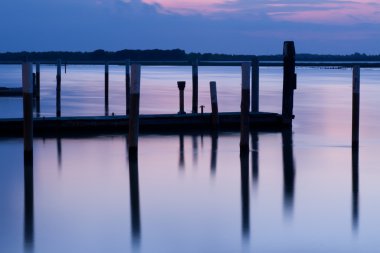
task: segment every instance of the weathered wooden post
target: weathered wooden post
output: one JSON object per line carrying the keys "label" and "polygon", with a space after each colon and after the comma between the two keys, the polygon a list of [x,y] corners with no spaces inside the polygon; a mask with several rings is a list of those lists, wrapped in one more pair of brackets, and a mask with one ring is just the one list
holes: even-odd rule
{"label": "weathered wooden post", "polygon": [[23,127],[24,145],[24,161],[26,162],[33,161],[33,79],[33,65],[29,62],[24,62],[22,68],[23,95],[23,111],[24,123]]}
{"label": "weathered wooden post", "polygon": [[139,116],[140,86],[141,70],[141,66],[136,64],[132,64],[131,69],[131,99],[130,103],[129,126],[129,143],[128,141],[129,147],[129,155],[133,157],[137,157],[138,147],[139,124]]}
{"label": "weathered wooden post", "polygon": [[201,110],[201,114],[204,114],[204,110],[205,106],[203,105],[200,106]]}
{"label": "weathered wooden post", "polygon": [[56,117],[61,117],[61,61],[60,58],[57,62],[57,72],[56,79],[57,83],[56,92]]}
{"label": "weathered wooden post", "polygon": [[283,49],[283,63],[284,67],[283,74],[283,89],[282,112],[283,124],[292,126],[292,121],[294,117],[293,114],[293,101],[294,91],[296,88],[296,84],[295,61],[295,49],[293,41],[285,41]]}
{"label": "weathered wooden post", "polygon": [[241,104],[241,123],[240,129],[241,133],[240,140],[240,152],[243,153],[247,153],[249,150],[249,124],[250,126],[249,118],[250,96],[250,62],[244,62],[242,65],[242,81]]}
{"label": "weathered wooden post", "polygon": [[179,114],[186,114],[184,110],[184,91],[186,83],[185,81],[178,81],[177,83],[179,91],[179,105],[180,109],[178,113]]}
{"label": "weathered wooden post", "polygon": [[192,90],[192,113],[198,113],[198,63],[198,59],[195,59],[192,64],[192,81],[193,85]]}
{"label": "weathered wooden post", "polygon": [[352,87],[353,85],[352,94],[352,147],[358,147],[359,145],[359,126],[360,106],[360,67],[358,66],[354,66],[353,68]]}
{"label": "weathered wooden post", "polygon": [[210,84],[210,93],[211,99],[212,117],[212,127],[214,130],[218,128],[219,124],[218,108],[217,95],[216,83],[215,81],[211,81]]}
{"label": "weathered wooden post", "polygon": [[105,115],[108,116],[109,112],[109,65],[107,61],[105,64]]}
{"label": "weathered wooden post", "polygon": [[36,64],[36,68],[35,85],[35,90],[34,90],[36,101],[36,107],[37,117],[41,116],[40,115],[40,64],[38,61]]}
{"label": "weathered wooden post", "polygon": [[252,89],[251,94],[251,112],[258,112],[259,110],[259,61],[257,57],[255,56],[254,56],[251,61],[252,67],[251,88]]}
{"label": "weathered wooden post", "polygon": [[130,107],[130,61],[128,58],[125,63],[125,78],[126,96],[126,115],[129,115]]}

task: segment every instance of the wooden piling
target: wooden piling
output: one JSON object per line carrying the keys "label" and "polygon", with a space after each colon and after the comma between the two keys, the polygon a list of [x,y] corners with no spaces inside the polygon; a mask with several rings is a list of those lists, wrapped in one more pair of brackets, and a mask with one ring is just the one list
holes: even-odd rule
{"label": "wooden piling", "polygon": [[192,82],[193,86],[192,89],[192,113],[198,113],[198,59],[195,59],[192,64]]}
{"label": "wooden piling", "polygon": [[56,79],[57,83],[56,90],[56,117],[61,117],[61,61],[60,58],[57,62],[57,72]]}
{"label": "wooden piling", "polygon": [[125,78],[126,96],[126,115],[129,115],[130,107],[130,61],[128,58],[125,63]]}
{"label": "wooden piling", "polygon": [[24,161],[33,161],[33,79],[32,81],[33,75],[33,65],[29,62],[25,62],[22,67],[22,71],[23,93],[23,111],[24,123],[23,127],[24,145]]}
{"label": "wooden piling", "polygon": [[240,151],[241,153],[245,153],[249,151],[249,118],[250,96],[250,62],[244,62],[242,65],[242,82],[241,105],[241,124],[240,129],[241,133],[240,142]]}
{"label": "wooden piling", "polygon": [[359,143],[359,126],[360,106],[360,68],[359,66],[355,66],[353,67],[352,88],[352,147],[358,147]]}
{"label": "wooden piling", "polygon": [[252,71],[251,82],[251,112],[258,112],[259,110],[259,61],[257,57],[255,55],[252,59],[251,64]]}
{"label": "wooden piling", "polygon": [[283,124],[292,126],[292,121],[294,117],[293,114],[293,103],[294,89],[296,89],[296,84],[295,61],[295,47],[293,41],[285,41],[283,48],[283,63],[284,67],[283,74],[283,89],[282,106],[282,110]]}
{"label": "wooden piling", "polygon": [[180,107],[178,114],[186,114],[184,110],[184,91],[186,83],[185,81],[178,81],[177,83],[179,91],[179,109]]}
{"label": "wooden piling", "polygon": [[215,81],[211,81],[210,84],[210,93],[211,99],[212,117],[212,127],[214,130],[218,128],[219,122],[218,108],[217,95],[216,83]]}
{"label": "wooden piling", "polygon": [[139,111],[140,89],[141,66],[136,64],[132,64],[131,69],[131,95],[129,121],[129,143],[128,141],[129,147],[129,156],[137,156],[138,148],[139,123]]}
{"label": "wooden piling", "polygon": [[36,109],[37,117],[41,116],[40,115],[40,64],[38,61],[36,64],[35,87],[35,90],[34,90],[36,101]]}
{"label": "wooden piling", "polygon": [[109,65],[107,61],[105,64],[105,97],[104,95],[105,101],[105,115],[108,116],[109,114]]}

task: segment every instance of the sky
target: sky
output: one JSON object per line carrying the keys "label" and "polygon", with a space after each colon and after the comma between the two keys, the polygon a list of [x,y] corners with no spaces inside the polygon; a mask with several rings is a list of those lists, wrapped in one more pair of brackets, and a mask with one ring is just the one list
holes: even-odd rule
{"label": "sky", "polygon": [[380,54],[380,0],[173,0],[0,0],[0,52],[31,51],[92,51],[98,49],[113,51],[125,49],[183,49],[187,52],[242,54],[281,54],[284,40],[294,40],[297,53],[339,54],[351,54],[356,52],[370,54]]}

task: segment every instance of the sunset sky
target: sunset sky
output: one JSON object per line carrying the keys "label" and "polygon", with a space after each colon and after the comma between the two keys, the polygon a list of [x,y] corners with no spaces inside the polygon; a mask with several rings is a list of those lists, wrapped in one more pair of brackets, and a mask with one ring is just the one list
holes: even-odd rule
{"label": "sunset sky", "polygon": [[380,1],[375,0],[215,0],[48,0],[0,0],[1,37],[0,44],[0,52],[30,50],[37,51],[60,50],[87,51],[98,49],[112,50],[131,49],[167,49],[180,48],[190,52],[266,54],[280,53],[283,40],[294,40],[298,53],[325,53],[348,54],[357,52],[371,54],[380,54]]}

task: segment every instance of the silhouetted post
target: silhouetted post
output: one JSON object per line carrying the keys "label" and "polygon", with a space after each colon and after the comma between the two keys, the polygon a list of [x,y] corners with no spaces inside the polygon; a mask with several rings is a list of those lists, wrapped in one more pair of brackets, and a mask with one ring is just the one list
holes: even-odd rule
{"label": "silhouetted post", "polygon": [[129,115],[130,107],[130,60],[128,59],[125,64],[125,77],[126,95],[126,115]]}
{"label": "silhouetted post", "polygon": [[246,62],[242,64],[242,81],[241,104],[241,123],[240,130],[241,134],[240,141],[240,151],[243,152],[248,152],[249,150],[249,116],[250,94],[250,62]]}
{"label": "silhouetted post", "polygon": [[107,61],[105,64],[105,115],[108,116],[109,112],[109,65]]}
{"label": "silhouetted post", "polygon": [[252,68],[251,87],[252,91],[251,92],[251,112],[258,112],[259,110],[259,62],[257,57],[255,56],[253,56],[251,64],[252,64]]}
{"label": "silhouetted post", "polygon": [[287,125],[291,125],[294,117],[293,114],[293,103],[294,91],[296,88],[296,79],[297,79],[295,71],[295,49],[293,41],[285,41],[283,49],[283,63],[284,67],[283,74],[283,88],[282,113],[283,123]]}
{"label": "silhouetted post", "polygon": [[36,103],[36,107],[37,117],[41,116],[40,115],[40,64],[38,61],[36,64],[36,68],[35,85],[35,91]]}
{"label": "silhouetted post", "polygon": [[131,99],[130,103],[129,126],[129,155],[133,157],[137,156],[138,146],[139,124],[139,114],[140,88],[141,66],[134,63],[131,67]]}
{"label": "silhouetted post", "polygon": [[218,108],[217,95],[216,83],[217,82],[213,81],[211,82],[210,83],[210,93],[211,99],[212,117],[212,127],[214,130],[218,128],[219,124]]}
{"label": "silhouetted post", "polygon": [[195,59],[192,64],[192,81],[193,85],[192,89],[193,94],[192,95],[192,113],[198,113],[198,59]]}
{"label": "silhouetted post", "polygon": [[138,164],[138,160],[137,156],[135,157],[129,157],[129,174],[130,196],[131,218],[132,237],[132,241],[133,245],[138,247],[140,243],[141,233],[141,223],[140,212],[139,185]]}
{"label": "silhouetted post", "polygon": [[185,81],[178,81],[177,83],[179,91],[179,105],[180,109],[178,113],[179,114],[185,114],[184,107],[184,91],[186,83]]}
{"label": "silhouetted post", "polygon": [[61,61],[60,58],[57,62],[57,72],[56,79],[57,83],[56,92],[56,117],[61,117]]}
{"label": "silhouetted post", "polygon": [[204,114],[204,110],[205,106],[203,105],[200,106],[201,110],[201,114]]}
{"label": "silhouetted post", "polygon": [[360,105],[360,67],[358,66],[354,66],[353,69],[353,73],[352,84],[353,88],[352,99],[352,147],[358,147],[359,143],[359,125]]}
{"label": "silhouetted post", "polygon": [[29,62],[24,62],[22,68],[23,95],[23,110],[24,124],[23,128],[24,144],[24,161],[33,161],[33,65]]}
{"label": "silhouetted post", "polygon": [[352,226],[353,230],[357,230],[359,223],[359,148],[357,147],[353,147],[352,150]]}
{"label": "silhouetted post", "polygon": [[284,210],[285,214],[290,215],[292,214],[294,202],[295,180],[295,169],[293,152],[292,129],[287,129],[282,131],[282,135],[283,149],[282,147],[283,156],[284,190]]}

